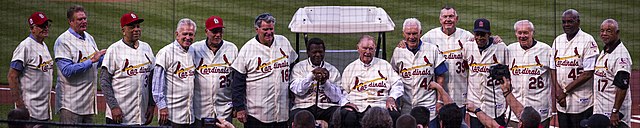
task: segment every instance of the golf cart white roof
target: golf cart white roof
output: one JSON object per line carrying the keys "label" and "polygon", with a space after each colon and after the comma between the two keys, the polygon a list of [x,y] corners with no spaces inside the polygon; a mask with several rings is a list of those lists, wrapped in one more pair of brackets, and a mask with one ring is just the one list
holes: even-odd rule
{"label": "golf cart white roof", "polygon": [[311,6],[307,7],[299,8],[294,15],[289,25],[290,30],[295,33],[333,33],[337,34],[344,33],[355,33],[378,32],[388,32],[394,30],[395,25],[384,9],[372,6]]}

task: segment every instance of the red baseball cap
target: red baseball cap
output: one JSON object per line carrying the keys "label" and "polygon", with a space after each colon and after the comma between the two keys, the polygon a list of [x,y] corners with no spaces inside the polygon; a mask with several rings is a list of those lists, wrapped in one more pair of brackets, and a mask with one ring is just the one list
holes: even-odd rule
{"label": "red baseball cap", "polygon": [[141,18],[140,19],[138,15],[132,12],[130,12],[125,14],[121,17],[120,21],[121,23],[121,27],[125,27],[123,26],[133,23],[140,23],[144,21],[145,20]]}
{"label": "red baseball cap", "polygon": [[45,14],[41,12],[35,12],[29,17],[28,21],[29,25],[33,25],[33,24],[37,25],[41,25],[47,21],[53,21],[49,19],[45,16]]}
{"label": "red baseball cap", "polygon": [[212,16],[208,18],[205,23],[206,29],[210,30],[216,28],[224,28],[223,24],[223,20],[218,16]]}

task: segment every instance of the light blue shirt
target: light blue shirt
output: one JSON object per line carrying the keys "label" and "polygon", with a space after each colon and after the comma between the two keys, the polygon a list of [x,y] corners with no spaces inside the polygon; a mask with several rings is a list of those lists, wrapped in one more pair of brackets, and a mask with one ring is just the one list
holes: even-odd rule
{"label": "light blue shirt", "polygon": [[152,91],[153,99],[156,103],[156,106],[160,109],[166,108],[166,98],[165,94],[166,86],[166,79],[164,69],[163,67],[156,65],[154,68],[152,83]]}

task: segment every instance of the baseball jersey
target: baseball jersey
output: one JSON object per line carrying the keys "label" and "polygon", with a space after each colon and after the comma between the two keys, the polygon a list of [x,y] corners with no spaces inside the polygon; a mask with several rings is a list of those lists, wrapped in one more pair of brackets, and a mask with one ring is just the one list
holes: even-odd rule
{"label": "baseball jersey", "polygon": [[[430,113],[430,121],[436,118],[435,108],[437,101],[437,91],[429,88],[430,81],[435,81],[435,69],[438,65],[443,64],[445,60],[442,54],[434,44],[425,44],[419,47],[421,48],[415,54],[405,48],[395,48],[394,52],[391,59],[391,64],[395,72],[399,73],[404,88],[403,101],[404,105],[411,106],[405,108],[411,108],[421,106],[428,108],[433,113]],[[403,112],[407,112],[404,109]]]}
{"label": "baseball jersey", "polygon": [[[114,96],[118,102],[118,104],[123,113],[122,124],[131,125],[136,125],[144,124],[146,120],[146,113],[149,102],[149,90],[151,85],[147,83],[148,79],[151,79],[151,75],[154,64],[153,63],[155,59],[152,49],[146,42],[138,41],[138,48],[134,49],[123,42],[123,40],[119,40],[111,45],[107,50],[103,58],[102,67],[107,69],[108,73],[113,75],[111,83],[112,83]],[[114,107],[107,104],[105,114],[106,117],[112,119],[111,108]]]}
{"label": "baseball jersey", "polygon": [[223,40],[222,44],[218,50],[214,53],[207,45],[207,40],[203,40],[195,43],[190,46],[189,51],[193,56],[193,63],[196,64],[195,74],[194,99],[194,114],[197,119],[206,118],[228,118],[231,114],[231,89],[228,88],[230,79],[228,77],[231,72],[231,62],[233,62],[237,56],[238,50],[235,44]]}
{"label": "baseball jersey", "polygon": [[[556,69],[558,83],[559,83],[564,91],[567,85],[578,78],[583,71],[594,71],[593,67],[595,59],[598,55],[598,47],[593,37],[580,29],[572,40],[567,40],[567,34],[559,35],[554,41],[553,45],[555,66],[550,66]],[[593,106],[593,79],[591,79],[581,85],[580,85],[571,92],[567,94],[566,100],[567,106],[562,108],[558,103],[557,108],[559,112],[576,114],[585,111]],[[584,61],[590,58],[594,61]],[[585,64],[585,62],[589,63],[591,64]]]}
{"label": "baseball jersey", "polygon": [[155,64],[165,69],[166,91],[165,89],[166,102],[169,113],[168,119],[174,123],[183,124],[190,124],[194,122],[193,104],[194,82],[195,67],[192,56],[187,50],[182,48],[178,42],[176,41],[160,49],[156,56]]}
{"label": "baseball jersey", "polygon": [[246,43],[240,50],[238,54],[238,58],[233,62],[232,67],[240,73],[247,75],[246,84],[246,103],[248,115],[252,116],[264,123],[283,122],[287,121],[289,118],[289,106],[290,102],[288,98],[290,77],[290,65],[299,57],[290,44],[289,40],[285,37],[280,35],[275,35],[271,46],[262,45],[256,38],[253,38]]}
{"label": "baseball jersey", "polygon": [[364,112],[367,107],[377,107],[386,108],[386,100],[389,96],[395,99],[403,95],[403,85],[399,75],[394,71],[391,65],[387,61],[373,57],[370,63],[366,64],[359,59],[356,60],[348,65],[344,70],[342,77],[342,87],[347,93],[347,99],[358,107],[358,112]]}
{"label": "baseball jersey", "polygon": [[[550,72],[551,59],[553,54],[551,47],[544,43],[539,41],[532,46],[532,47],[526,50],[522,48],[519,42],[512,43],[507,48],[507,63],[509,64],[512,88],[512,92],[516,99],[524,106],[531,106],[540,113],[542,121],[546,120],[549,116],[550,108],[550,83],[551,79]],[[511,118],[512,121],[519,121],[512,111]]]}
{"label": "baseball jersey", "polygon": [[[93,63],[92,67],[83,72],[78,73],[70,77],[66,77],[62,74],[61,67],[58,67],[58,78],[56,88],[56,110],[58,111],[64,108],[78,115],[91,115],[97,113],[96,90],[97,80],[97,63]],[[84,33],[85,37],[84,40],[77,37],[70,32],[69,29],[61,34],[56,40],[54,48],[55,59],[68,59],[75,63],[81,63],[92,58],[94,54],[99,51],[93,37],[85,31]]]}
{"label": "baseball jersey", "polygon": [[444,85],[442,85],[448,92],[454,102],[461,108],[466,103],[467,93],[468,74],[467,73],[468,65],[468,61],[471,57],[472,51],[477,51],[477,45],[474,41],[474,36],[469,32],[465,30],[460,28],[456,28],[456,30],[453,34],[449,35],[443,34],[441,26],[436,28],[432,29],[422,36],[420,40],[427,42],[422,45],[429,43],[437,45],[439,50],[442,52],[446,61],[448,68],[448,73],[444,73],[447,75]]}
{"label": "baseball jersey", "polygon": [[[293,67],[293,71],[292,75],[293,81],[290,87],[291,91],[295,94],[294,103],[292,110],[300,108],[307,108],[315,105],[317,100],[317,107],[324,109],[334,106],[339,106],[338,103],[346,97],[342,94],[342,90],[339,84],[341,74],[336,67],[324,61],[318,66],[314,66],[311,62],[309,58],[298,63]],[[325,83],[320,85],[318,81],[313,80],[313,75],[312,71],[316,68],[325,68],[329,73],[329,77]]]}
{"label": "baseball jersey", "polygon": [[[632,61],[629,52],[622,42],[610,53],[608,53],[603,50],[597,59],[595,67],[594,76],[594,88],[593,92],[595,93],[594,98],[595,99],[594,104],[594,114],[602,114],[610,116],[615,102],[616,89],[617,91],[618,87],[612,84],[614,80],[616,74],[620,71],[631,73],[631,69]],[[630,126],[631,122],[630,121],[632,105],[631,93],[631,89],[632,85],[626,91],[626,95],[622,104],[619,110],[620,113],[624,114],[624,117],[620,120]]]}
{"label": "baseball jersey", "polygon": [[11,61],[22,61],[23,67],[22,73],[18,78],[22,93],[22,98],[31,118],[41,120],[51,119],[51,113],[49,105],[51,87],[53,80],[53,62],[46,44],[45,42],[39,43],[32,38],[27,36],[16,48],[13,53]]}
{"label": "baseball jersey", "polygon": [[[505,64],[505,54],[507,51],[507,47],[504,43],[500,42],[495,44],[486,44],[490,45],[482,51],[475,53],[469,62],[469,79],[468,83],[469,87],[468,91],[467,100],[483,110],[489,117],[494,118],[501,116],[506,111],[505,97],[501,94],[504,94],[500,87],[496,82],[497,80],[490,78],[488,78],[491,66],[499,64]],[[470,113],[471,116],[478,117],[474,114]],[[492,41],[487,43],[493,43]]]}

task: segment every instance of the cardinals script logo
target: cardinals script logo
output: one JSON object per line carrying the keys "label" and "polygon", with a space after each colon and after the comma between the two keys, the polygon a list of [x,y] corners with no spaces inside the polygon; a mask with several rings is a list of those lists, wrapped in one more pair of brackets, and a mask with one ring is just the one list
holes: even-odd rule
{"label": "cardinals script logo", "polygon": [[143,73],[150,72],[150,71],[149,67],[147,67],[151,62],[151,61],[145,53],[145,57],[146,57],[148,61],[147,62],[135,65],[130,65],[129,59],[125,59],[125,61],[123,67],[122,72],[124,72],[129,76],[134,76],[140,73]]}
{"label": "cardinals script logo", "polygon": [[51,69],[53,69],[53,65],[52,60],[43,61],[43,59],[41,55],[39,55],[39,61],[38,61],[39,63],[37,67],[40,70],[44,72],[48,72]]}
{"label": "cardinals script logo", "polygon": [[379,78],[378,78],[371,80],[365,81],[361,83],[360,84],[360,79],[357,77],[355,77],[355,79],[354,86],[350,89],[354,90],[358,90],[356,91],[361,92],[365,90],[370,87],[386,87],[384,80],[388,80],[387,79],[386,77],[382,75],[382,74],[378,69],[378,72]]}
{"label": "cardinals script logo", "polygon": [[[288,64],[287,58],[289,57],[280,47],[279,51],[282,56],[276,59],[270,61],[266,63],[262,63],[262,60],[259,56],[257,60],[257,66],[258,64],[257,70],[259,70],[264,73],[266,73],[270,72],[275,69],[287,67],[289,67],[289,62]],[[285,60],[281,62],[277,62],[281,60]],[[273,67],[272,65],[273,63]]]}
{"label": "cardinals script logo", "polygon": [[[579,54],[577,47],[574,47],[573,54],[574,52],[574,55],[562,57],[554,57],[556,62],[556,67],[567,66],[579,66],[579,61],[576,59],[573,58],[580,58],[581,56]],[[556,56],[558,54],[558,50],[556,50],[555,52]]]}
{"label": "cardinals script logo", "polygon": [[471,58],[469,66],[470,66],[472,72],[483,72],[488,73],[490,70],[490,66],[494,65],[495,64],[499,64],[498,59],[495,54],[492,57],[492,61],[494,62],[488,63],[476,63],[474,60],[474,58]]}
{"label": "cardinals script logo", "polygon": [[97,51],[93,53],[86,57],[83,57],[82,51],[79,50],[78,53],[78,58],[79,58],[77,62],[75,63],[80,63],[85,61],[88,60],[88,59],[93,57],[97,52]]}
{"label": "cardinals script logo", "polygon": [[458,44],[460,48],[451,50],[448,50],[441,53],[443,54],[445,59],[463,59],[463,56],[461,52],[459,51],[462,51],[463,47],[462,41],[458,40]]}
{"label": "cardinals script logo", "polygon": [[594,67],[595,73],[594,71],[594,75],[602,77],[606,77],[606,70],[608,70],[608,65],[607,67],[608,59],[605,59],[604,64],[605,65],[597,65]]}
{"label": "cardinals script logo", "polygon": [[204,58],[200,58],[197,69],[202,75],[206,75],[210,74],[219,73],[227,74],[230,73],[230,69],[228,67],[231,65],[226,55],[227,54],[223,54],[223,59],[224,63],[220,63],[204,64]]}
{"label": "cardinals script logo", "polygon": [[175,69],[174,74],[176,74],[179,78],[183,79],[194,75],[194,71],[192,69],[195,67],[193,66],[188,67],[184,68],[183,68],[180,62],[178,62],[176,67],[176,71]]}
{"label": "cardinals script logo", "polygon": [[540,72],[539,68],[542,68],[543,65],[541,64],[539,59],[538,56],[535,56],[535,60],[536,62],[535,64],[521,65],[515,65],[515,63],[516,59],[514,58],[512,62],[513,67],[511,69],[513,75],[529,74],[534,75],[541,75],[541,70]]}
{"label": "cardinals script logo", "polygon": [[408,68],[404,68],[404,63],[401,62],[400,65],[400,70],[401,68],[400,75],[404,78],[408,78],[414,75],[432,75],[431,71],[427,68],[425,67],[432,67],[433,65],[428,59],[426,56],[423,56],[423,62],[424,60],[425,64],[415,66]]}

